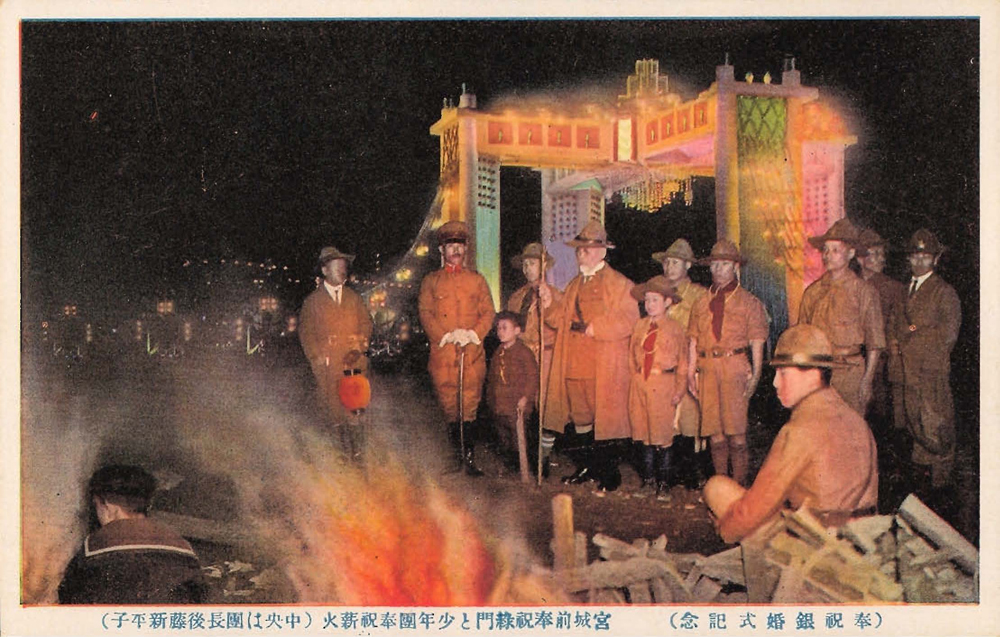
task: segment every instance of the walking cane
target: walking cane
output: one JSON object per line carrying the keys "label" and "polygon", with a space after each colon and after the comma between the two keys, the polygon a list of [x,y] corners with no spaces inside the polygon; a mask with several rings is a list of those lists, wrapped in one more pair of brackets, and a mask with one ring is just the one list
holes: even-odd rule
{"label": "walking cane", "polygon": [[464,368],[465,346],[459,346],[459,352],[458,389],[458,410],[460,438],[459,457],[459,466],[462,467],[465,460],[464,453],[464,406],[463,402],[464,384]]}
{"label": "walking cane", "polygon": [[[537,486],[541,486],[542,482],[543,464],[542,453],[543,447],[542,443],[545,406],[545,391],[544,356],[545,345],[544,340],[544,315],[540,293],[537,299],[539,323],[538,357],[539,375],[539,418],[537,460]],[[542,248],[540,258],[540,286],[546,284],[545,277],[545,246],[543,237],[541,244]]]}

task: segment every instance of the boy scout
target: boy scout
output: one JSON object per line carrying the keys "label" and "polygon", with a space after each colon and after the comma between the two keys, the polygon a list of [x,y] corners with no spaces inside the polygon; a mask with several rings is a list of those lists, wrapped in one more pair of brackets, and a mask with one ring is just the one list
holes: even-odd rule
{"label": "boy scout", "polygon": [[[730,475],[741,485],[746,479],[749,461],[746,438],[748,404],[761,375],[764,342],[768,335],[768,322],[765,310],[760,300],[739,285],[738,267],[744,261],[735,245],[730,240],[719,240],[713,247],[709,257],[702,261],[710,267],[713,280],[709,293],[695,302],[688,327],[689,345],[688,378],[689,391],[699,400],[701,408],[701,432],[711,438],[710,448],[716,475]],[[747,360],[749,352],[752,363]]]}
{"label": "boy scout", "polygon": [[834,371],[831,384],[851,406],[863,416],[871,397],[873,375],[881,352],[885,347],[884,323],[878,294],[874,287],[857,276],[848,266],[856,251],[858,236],[856,228],[845,218],[834,223],[824,235],[809,238],[809,242],[820,251],[826,272],[805,289],[799,309],[798,323],[815,325],[824,331],[834,347],[834,354],[848,365]]}

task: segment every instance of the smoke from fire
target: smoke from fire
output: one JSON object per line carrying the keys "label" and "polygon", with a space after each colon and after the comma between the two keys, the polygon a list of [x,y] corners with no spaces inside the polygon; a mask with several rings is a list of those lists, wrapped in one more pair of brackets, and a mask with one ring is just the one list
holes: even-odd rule
{"label": "smoke from fire", "polygon": [[[24,602],[54,603],[56,587],[68,560],[79,547],[88,526],[83,492],[90,474],[98,465],[114,462],[141,464],[160,478],[162,490],[177,486],[182,511],[198,517],[213,508],[232,511],[232,521],[253,538],[254,550],[280,566],[300,602],[363,605],[477,605],[499,603],[554,603],[562,599],[532,574],[533,560],[518,533],[517,507],[458,491],[459,476],[443,488],[435,482],[447,456],[432,397],[416,377],[373,378],[373,403],[365,417],[370,424],[368,469],[343,458],[309,402],[314,398],[302,383],[301,369],[268,368],[245,359],[219,357],[212,362],[189,360],[153,362],[141,371],[124,369],[118,374],[92,373],[57,390],[67,398],[52,402],[53,376],[36,388],[25,382],[22,451],[23,476]],[[183,488],[185,484],[233,485],[229,495],[207,489]]]}

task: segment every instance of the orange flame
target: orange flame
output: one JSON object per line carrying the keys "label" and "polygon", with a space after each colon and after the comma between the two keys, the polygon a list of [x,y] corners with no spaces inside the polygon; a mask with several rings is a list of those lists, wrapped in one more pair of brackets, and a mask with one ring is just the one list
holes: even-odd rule
{"label": "orange flame", "polygon": [[297,509],[291,517],[295,532],[283,542],[290,554],[286,570],[302,602],[378,606],[474,606],[518,602],[552,603],[563,597],[549,590],[542,581],[522,573],[515,574],[499,543],[486,537],[471,515],[429,480],[414,485],[398,465],[390,464],[362,471],[350,465],[331,473],[311,468],[298,485]]}

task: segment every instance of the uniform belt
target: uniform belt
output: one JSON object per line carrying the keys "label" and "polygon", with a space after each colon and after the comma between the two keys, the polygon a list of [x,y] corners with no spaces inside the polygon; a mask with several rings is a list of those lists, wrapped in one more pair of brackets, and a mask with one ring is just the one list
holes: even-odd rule
{"label": "uniform belt", "polygon": [[839,527],[846,523],[851,519],[868,516],[875,515],[877,511],[875,505],[861,509],[857,509],[850,511],[838,511],[816,512],[814,514],[821,523],[827,527]]}
{"label": "uniform belt", "polygon": [[713,348],[710,350],[702,350],[698,352],[699,356],[702,358],[712,357],[710,358],[730,357],[746,353],[750,348],[746,346],[730,350],[718,348]]}
{"label": "uniform belt", "polygon": [[661,374],[664,375],[668,374],[672,374],[676,372],[676,366],[668,369],[662,368],[654,368],[650,370],[650,374],[653,375]]}

